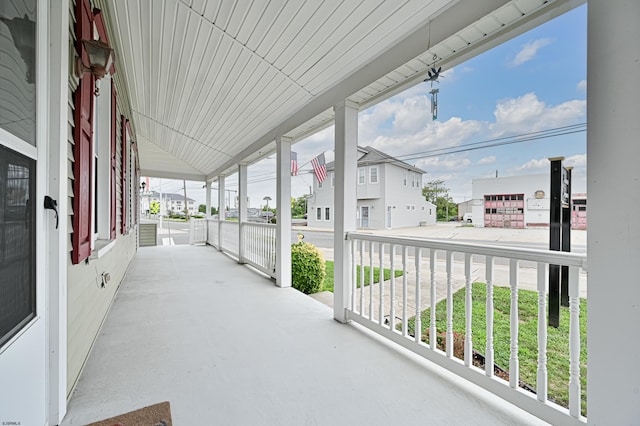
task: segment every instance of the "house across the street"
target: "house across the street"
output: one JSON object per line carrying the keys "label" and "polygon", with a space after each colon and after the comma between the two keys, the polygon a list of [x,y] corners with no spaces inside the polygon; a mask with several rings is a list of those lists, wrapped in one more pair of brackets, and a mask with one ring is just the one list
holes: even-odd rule
{"label": "house across the street", "polygon": [[[358,228],[385,229],[435,224],[436,220],[436,206],[426,200],[422,193],[422,175],[426,172],[369,146],[358,148],[357,191],[357,204],[356,219]],[[327,166],[328,177],[321,183],[314,174],[314,192],[308,202],[308,227],[334,228],[334,202],[335,166],[331,161]]]}

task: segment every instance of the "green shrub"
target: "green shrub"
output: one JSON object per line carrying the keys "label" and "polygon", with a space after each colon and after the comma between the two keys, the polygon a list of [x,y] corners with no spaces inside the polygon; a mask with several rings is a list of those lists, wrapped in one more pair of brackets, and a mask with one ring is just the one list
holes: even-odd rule
{"label": "green shrub", "polygon": [[322,289],[323,283],[326,275],[324,258],[322,254],[317,247],[310,243],[300,242],[292,245],[292,286],[296,289],[306,294],[316,293]]}

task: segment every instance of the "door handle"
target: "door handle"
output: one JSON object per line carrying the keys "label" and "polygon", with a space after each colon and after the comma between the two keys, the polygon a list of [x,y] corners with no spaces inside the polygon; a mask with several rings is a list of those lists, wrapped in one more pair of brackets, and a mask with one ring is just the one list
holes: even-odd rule
{"label": "door handle", "polygon": [[59,221],[59,219],[57,207],[57,202],[56,200],[51,198],[50,196],[46,195],[44,199],[44,208],[47,209],[54,210],[55,214],[56,224],[55,229],[58,229]]}

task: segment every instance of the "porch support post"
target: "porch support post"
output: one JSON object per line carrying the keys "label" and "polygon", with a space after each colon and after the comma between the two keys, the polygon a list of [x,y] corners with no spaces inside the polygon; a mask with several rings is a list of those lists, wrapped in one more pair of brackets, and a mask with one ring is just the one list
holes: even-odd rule
{"label": "porch support post", "polygon": [[276,285],[280,287],[291,287],[291,139],[280,136],[276,138],[277,152],[277,192],[276,209],[277,213],[276,226]]}
{"label": "porch support post", "polygon": [[334,224],[334,318],[340,322],[347,322],[347,315],[346,310],[350,303],[351,297],[351,251],[349,247],[350,243],[345,238],[347,233],[356,230],[356,182],[357,160],[358,118],[358,105],[350,101],[345,101],[334,106],[335,114],[335,165]]}
{"label": "porch support post", "polygon": [[238,198],[238,215],[239,227],[238,225],[239,233],[239,251],[238,256],[239,258],[238,263],[245,264],[244,257],[245,245],[243,235],[243,225],[247,220],[247,164],[238,164],[238,183],[239,187]]}
{"label": "porch support post", "polygon": [[[45,407],[49,424],[60,424],[67,411],[67,267],[69,260],[68,213],[68,179],[67,172],[68,154],[67,150],[68,126],[68,106],[69,0],[47,2],[48,8],[38,9],[38,20],[47,19],[49,27],[49,47],[48,64],[43,74],[47,75],[49,92],[47,111],[49,119],[46,138],[48,142],[47,162],[46,194],[58,201],[59,226],[57,230],[52,214],[45,214],[44,229],[46,244],[45,260],[46,264],[45,278],[47,282],[45,299],[48,330],[47,350],[48,358],[47,372],[48,378],[44,380],[48,387],[48,407]],[[43,71],[42,65],[37,72]],[[48,50],[46,45],[43,51]]]}
{"label": "porch support post", "polygon": [[218,176],[218,250],[221,251],[223,250],[222,243],[222,224],[225,219],[226,208],[225,187],[225,176]]}
{"label": "porch support post", "polygon": [[[640,169],[637,162],[640,157],[640,121],[637,116],[640,106],[640,52],[638,45],[640,30],[636,20],[640,15],[640,2],[630,0],[588,1],[587,110],[587,146],[588,218],[589,236],[587,246],[589,279],[587,331],[588,349],[588,423],[593,424],[635,424],[640,418],[640,344],[638,329],[640,322],[640,287],[637,283],[638,271],[637,263],[640,258],[640,221],[637,214],[640,209]],[[611,367],[622,360],[624,364],[618,373]]]}
{"label": "porch support post", "polygon": [[211,182],[206,180],[205,184],[206,192],[206,208],[205,217],[210,219],[211,215]]}

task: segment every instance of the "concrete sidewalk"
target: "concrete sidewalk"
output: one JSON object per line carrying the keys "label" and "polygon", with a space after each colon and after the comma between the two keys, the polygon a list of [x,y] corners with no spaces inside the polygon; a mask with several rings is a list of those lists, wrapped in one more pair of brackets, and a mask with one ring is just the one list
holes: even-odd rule
{"label": "concrete sidewalk", "polygon": [[[512,242],[515,247],[520,243],[532,243],[549,244],[549,228],[510,229],[506,228],[489,228],[469,226],[456,222],[440,222],[435,225],[378,230],[368,229],[361,229],[357,231],[371,233],[377,235],[390,235],[431,239],[492,241],[504,243]],[[572,246],[579,248],[586,248],[587,238],[587,230],[572,230],[571,235]],[[333,232],[333,229],[294,226],[292,229],[303,232],[306,230],[316,232]]]}

